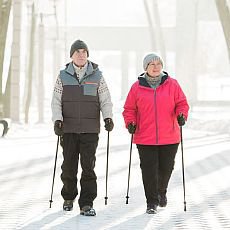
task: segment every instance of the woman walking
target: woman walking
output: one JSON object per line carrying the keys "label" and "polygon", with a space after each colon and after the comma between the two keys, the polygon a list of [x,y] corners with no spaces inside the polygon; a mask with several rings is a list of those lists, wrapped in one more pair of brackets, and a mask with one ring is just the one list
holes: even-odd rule
{"label": "woman walking", "polygon": [[132,85],[125,102],[123,114],[126,127],[131,134],[134,134],[133,141],[137,146],[140,159],[140,166],[142,173],[142,177],[146,199],[147,207],[146,213],[153,214],[157,212],[157,206],[164,207],[167,205],[167,196],[166,196],[168,184],[173,170],[175,157],[180,141],[180,130],[179,126],[183,126],[187,119],[189,107],[186,97],[177,81],[169,76],[168,73],[163,71],[163,61],[161,57],[155,53],[151,53],[146,56],[143,61],[144,73],[139,76],[137,81]]}

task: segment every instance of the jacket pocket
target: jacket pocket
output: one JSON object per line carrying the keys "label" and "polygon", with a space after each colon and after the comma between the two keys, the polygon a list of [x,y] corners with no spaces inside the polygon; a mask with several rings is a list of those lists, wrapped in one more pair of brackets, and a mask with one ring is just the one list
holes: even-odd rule
{"label": "jacket pocket", "polygon": [[84,95],[95,96],[97,95],[97,91],[98,85],[97,83],[85,83],[83,87],[83,91]]}

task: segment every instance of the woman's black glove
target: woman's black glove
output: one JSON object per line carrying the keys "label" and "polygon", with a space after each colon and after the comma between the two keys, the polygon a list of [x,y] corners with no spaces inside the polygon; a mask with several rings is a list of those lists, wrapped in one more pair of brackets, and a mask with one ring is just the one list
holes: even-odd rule
{"label": "woman's black glove", "polygon": [[183,114],[179,114],[177,117],[177,119],[179,126],[181,126],[185,125],[185,118]]}
{"label": "woman's black glove", "polygon": [[136,130],[136,125],[132,122],[133,123],[129,123],[127,127],[130,134],[134,134]]}

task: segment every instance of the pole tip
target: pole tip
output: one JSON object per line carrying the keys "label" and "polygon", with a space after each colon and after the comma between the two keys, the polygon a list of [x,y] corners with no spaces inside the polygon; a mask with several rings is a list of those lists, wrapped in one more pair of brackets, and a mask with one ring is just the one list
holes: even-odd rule
{"label": "pole tip", "polygon": [[108,197],[104,197],[105,199],[105,205],[107,205],[107,203]]}
{"label": "pole tip", "polygon": [[51,207],[51,205],[53,201],[51,200],[49,200],[50,204],[50,209]]}

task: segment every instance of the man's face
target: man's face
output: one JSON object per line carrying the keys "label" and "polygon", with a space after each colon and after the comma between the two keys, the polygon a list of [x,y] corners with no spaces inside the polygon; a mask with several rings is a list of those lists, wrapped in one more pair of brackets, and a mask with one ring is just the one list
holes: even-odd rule
{"label": "man's face", "polygon": [[79,49],[77,50],[76,50],[73,54],[71,58],[76,66],[81,67],[82,67],[86,64],[87,60],[87,51],[84,49]]}

